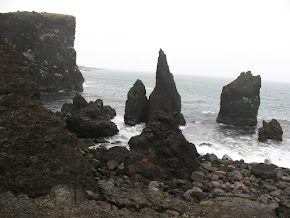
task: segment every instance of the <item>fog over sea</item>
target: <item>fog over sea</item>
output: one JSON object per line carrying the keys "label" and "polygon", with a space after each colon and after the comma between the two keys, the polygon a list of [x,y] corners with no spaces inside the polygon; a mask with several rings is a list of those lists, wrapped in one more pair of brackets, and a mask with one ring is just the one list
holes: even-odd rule
{"label": "fog over sea", "polygon": [[[186,127],[180,127],[187,140],[195,144],[197,150],[200,154],[215,153],[220,159],[224,154],[228,154],[232,158],[238,160],[242,159],[246,162],[263,162],[268,159],[278,166],[290,168],[290,114],[289,110],[290,106],[290,84],[264,81],[262,77],[262,86],[260,92],[261,102],[258,114],[258,122],[257,127],[236,127],[217,123],[216,118],[218,114],[220,105],[220,96],[223,86],[234,80],[227,78],[215,78],[177,75],[174,76],[178,92],[181,96],[182,104],[182,112],[187,122]],[[125,103],[127,99],[127,93],[137,79],[141,79],[146,88],[148,98],[155,86],[155,73],[131,72],[107,70],[97,70],[82,71],[85,80],[84,87],[84,91],[80,93],[87,101],[94,101],[99,98],[103,100],[104,105],[109,105],[116,109],[118,115],[112,120],[117,124],[119,131],[118,135],[106,138],[111,142],[119,142],[112,145],[119,145],[129,147],[128,142],[131,137],[141,133],[145,125],[141,124],[131,127],[124,124]],[[265,143],[258,142],[258,129],[262,124],[262,120],[270,121],[273,118],[279,121],[283,129],[283,141],[279,142],[271,140]],[[52,93],[42,93],[41,99],[45,107],[54,111],[59,111],[63,103],[71,103],[75,92],[71,91],[61,91]],[[257,75],[253,71],[252,75]]]}

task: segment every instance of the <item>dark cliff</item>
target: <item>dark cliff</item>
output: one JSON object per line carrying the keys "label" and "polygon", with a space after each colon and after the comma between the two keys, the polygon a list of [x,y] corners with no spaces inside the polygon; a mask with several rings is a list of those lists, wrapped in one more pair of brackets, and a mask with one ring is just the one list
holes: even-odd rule
{"label": "dark cliff", "polygon": [[53,113],[43,107],[39,98],[39,91],[35,82],[31,77],[28,67],[24,64],[19,56],[9,50],[0,40],[0,146],[0,192],[7,191],[11,191],[16,194],[25,193],[33,197],[43,195],[49,192],[52,187],[59,184],[67,184],[80,185],[88,189],[94,190],[96,186],[89,161],[79,153],[75,151],[75,147],[83,146],[82,142],[64,128],[65,124],[55,117]]}
{"label": "dark cliff", "polygon": [[80,91],[83,89],[82,85],[84,79],[76,64],[76,52],[74,48],[75,30],[75,17],[67,15],[44,13],[17,12],[15,13],[10,13],[0,14],[0,34],[9,48],[18,53],[21,54],[24,60],[29,66],[31,70],[32,77],[36,80],[40,90],[50,91],[65,90],[75,90]]}

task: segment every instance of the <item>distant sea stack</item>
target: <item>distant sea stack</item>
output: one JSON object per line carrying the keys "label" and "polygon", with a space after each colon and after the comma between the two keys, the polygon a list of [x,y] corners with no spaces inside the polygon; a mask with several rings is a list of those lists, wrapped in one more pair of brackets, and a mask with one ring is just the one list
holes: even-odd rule
{"label": "distant sea stack", "polygon": [[132,126],[142,122],[145,122],[147,117],[148,105],[148,100],[146,96],[146,90],[144,85],[141,80],[137,80],[133,86],[129,91],[127,95],[127,99],[126,103],[124,119],[125,123]]}
{"label": "distant sea stack", "polygon": [[247,72],[242,72],[238,78],[229,84],[223,87],[222,94],[221,93],[220,111],[217,118],[217,122],[227,124],[238,126],[255,126],[257,123],[257,115],[260,103],[260,98],[261,76],[253,76],[250,71]]}
{"label": "distant sea stack", "polygon": [[41,91],[75,90],[79,91],[83,90],[82,84],[84,79],[76,64],[76,52],[74,48],[75,32],[75,17],[68,15],[46,13],[26,12],[16,12],[14,13],[8,13],[0,14],[0,34],[9,48],[18,53],[21,54],[24,60],[30,67],[32,76],[37,83]]}
{"label": "distant sea stack", "polygon": [[159,54],[156,75],[156,85],[154,89],[149,98],[149,105],[147,121],[148,121],[154,112],[158,111],[162,111],[174,118],[179,120],[179,125],[185,125],[185,121],[183,116],[181,113],[181,98],[176,88],[173,76],[170,72],[165,53],[160,49]]}
{"label": "distant sea stack", "polygon": [[283,132],[282,128],[280,124],[276,119],[273,119],[269,122],[267,122],[263,120],[263,127],[260,127],[258,130],[258,140],[262,142],[264,142],[268,139],[272,139],[280,141],[282,141],[282,138]]}

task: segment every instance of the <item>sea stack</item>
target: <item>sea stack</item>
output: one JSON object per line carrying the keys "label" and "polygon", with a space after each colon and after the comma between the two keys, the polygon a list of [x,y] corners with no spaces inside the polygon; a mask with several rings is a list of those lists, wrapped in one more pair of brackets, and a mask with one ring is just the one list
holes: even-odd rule
{"label": "sea stack", "polygon": [[141,80],[137,80],[133,86],[129,91],[127,95],[127,98],[125,110],[124,120],[126,124],[133,126],[137,124],[142,122],[146,122],[148,107],[148,100],[146,96],[146,90],[144,85]]}
{"label": "sea stack", "polygon": [[149,107],[147,121],[148,122],[155,111],[161,111],[178,120],[180,125],[185,125],[185,121],[183,116],[181,113],[181,98],[176,88],[173,76],[170,72],[165,53],[160,49],[159,54],[156,75],[156,85],[154,89],[149,98]]}
{"label": "sea stack", "polygon": [[178,121],[168,114],[161,111],[157,111],[152,114],[146,127],[140,135],[132,137],[129,142],[130,148],[130,152],[128,157],[125,161],[125,170],[132,179],[137,181],[141,181],[148,184],[152,180],[162,181],[174,178],[185,179],[190,179],[191,173],[199,167],[199,161],[198,157],[199,155],[196,150],[195,145],[187,141],[180,130]]}
{"label": "sea stack", "polygon": [[276,119],[273,119],[269,122],[267,122],[263,120],[263,127],[260,127],[258,130],[258,140],[262,142],[266,141],[268,139],[272,139],[280,141],[282,141],[282,138],[283,132],[282,128],[280,124]]}
{"label": "sea stack", "polygon": [[238,78],[229,84],[223,87],[220,104],[220,110],[217,118],[217,122],[227,124],[238,126],[255,126],[257,123],[257,115],[260,103],[260,98],[261,76],[253,76],[250,71],[246,72],[242,72]]}
{"label": "sea stack", "polygon": [[75,32],[76,19],[72,16],[68,15],[45,13],[27,12],[17,12],[13,13],[0,13],[0,36],[2,36],[6,45],[12,50],[20,54],[25,62],[29,65],[31,74],[33,78],[37,83],[41,91],[47,91],[70,90],[82,91],[83,89],[82,84],[84,79],[76,64],[76,52],[74,48]]}

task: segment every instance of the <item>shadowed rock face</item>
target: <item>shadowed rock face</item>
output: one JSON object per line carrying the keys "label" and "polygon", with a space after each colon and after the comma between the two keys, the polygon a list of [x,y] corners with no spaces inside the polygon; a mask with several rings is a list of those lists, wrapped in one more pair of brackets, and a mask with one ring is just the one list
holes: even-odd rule
{"label": "shadowed rock face", "polygon": [[277,120],[273,119],[269,122],[269,123],[263,120],[263,127],[260,127],[258,130],[258,140],[263,142],[267,140],[268,139],[272,139],[280,141],[282,141],[282,137],[283,133],[282,127],[281,127],[279,122]]}
{"label": "shadowed rock face", "polygon": [[118,133],[118,129],[115,123],[110,120],[117,114],[115,110],[109,106],[103,106],[103,101],[100,99],[98,99],[94,102],[88,102],[80,95],[77,93],[73,99],[73,104],[64,104],[61,110],[63,114],[61,115],[63,120],[67,123],[66,128],[70,131],[74,133],[80,138],[96,138],[101,137],[112,136]]}
{"label": "shadowed rock face", "polygon": [[59,184],[66,184],[81,185],[89,189],[94,190],[96,186],[93,175],[91,171],[91,165],[86,158],[76,152],[74,147],[84,146],[82,142],[64,128],[65,124],[57,119],[53,113],[44,108],[39,99],[39,92],[36,83],[31,77],[28,67],[22,62],[20,57],[11,51],[0,42],[0,146],[0,192],[7,191],[11,191],[17,194],[25,193],[32,197],[43,195],[49,193],[51,188]]}
{"label": "shadowed rock face", "polygon": [[192,172],[197,169],[199,165],[198,154],[194,145],[188,142],[183,136],[176,119],[174,119],[167,114],[159,111],[153,114],[146,127],[140,135],[132,137],[129,142],[130,148],[130,152],[125,164],[125,169],[132,178],[147,183],[152,180],[158,180],[158,181],[175,178],[189,179]]}
{"label": "shadowed rock face", "polygon": [[245,73],[243,71],[236,80],[225,86],[223,88],[221,96],[220,111],[217,118],[217,122],[227,124],[238,126],[255,126],[257,123],[257,115],[260,103],[260,98],[261,76],[252,76],[251,72],[249,71]]}
{"label": "shadowed rock face", "polygon": [[40,90],[48,91],[67,90],[75,90],[79,91],[83,90],[82,84],[84,79],[76,64],[76,52],[74,48],[75,32],[75,17],[67,15],[44,13],[16,12],[18,13],[10,13],[0,14],[0,33],[3,37],[7,46],[12,50],[22,55],[23,60],[29,65],[32,76],[37,83]]}
{"label": "shadowed rock face", "polygon": [[141,80],[137,80],[134,85],[129,91],[127,97],[124,119],[126,124],[131,125],[135,125],[142,122],[145,122],[147,117],[148,105],[148,100],[146,96],[146,91],[144,86]]}
{"label": "shadowed rock face", "polygon": [[153,113],[157,111],[162,111],[170,116],[175,118],[182,119],[182,123],[181,121],[180,124],[185,124],[185,121],[181,113],[181,98],[178,92],[174,81],[173,76],[170,72],[165,53],[160,49],[159,54],[156,75],[156,85],[154,89],[149,98],[149,105],[148,116],[147,121],[149,121]]}

